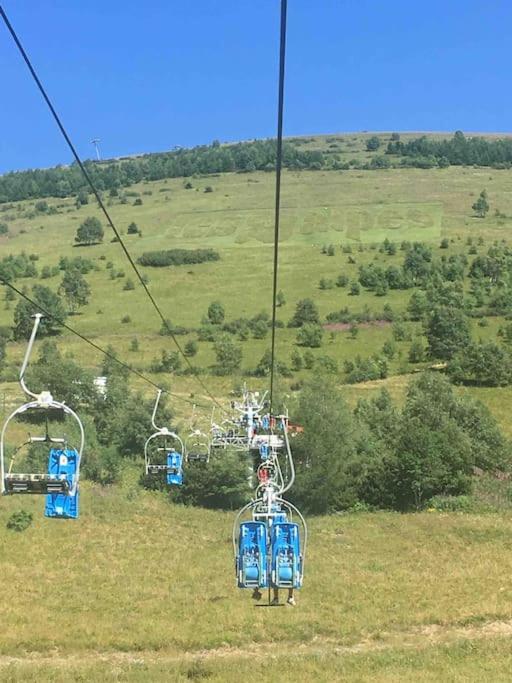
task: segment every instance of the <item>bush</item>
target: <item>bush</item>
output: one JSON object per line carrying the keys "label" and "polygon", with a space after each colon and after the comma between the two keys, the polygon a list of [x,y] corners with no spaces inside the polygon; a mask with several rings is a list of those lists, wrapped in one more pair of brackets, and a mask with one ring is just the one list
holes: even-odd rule
{"label": "bush", "polygon": [[143,201],[140,197],[134,200],[136,201],[133,202],[133,206],[139,206],[143,205]]}
{"label": "bush", "polygon": [[316,348],[321,346],[324,332],[322,327],[317,324],[307,323],[300,328],[297,334],[296,341],[298,345],[306,347]]}
{"label": "bush", "polygon": [[433,497],[426,503],[425,507],[433,509],[442,512],[467,512],[471,510],[472,504],[471,497],[464,495],[455,496],[445,495],[438,495]]}
{"label": "bush", "polygon": [[188,357],[192,357],[196,355],[198,350],[198,346],[197,342],[193,340],[189,340],[185,345],[184,350],[185,355]]}
{"label": "bush", "polygon": [[26,530],[32,523],[33,519],[33,514],[24,510],[20,510],[13,513],[8,519],[6,525],[7,529],[18,532],[22,532]]}
{"label": "bush", "polygon": [[216,261],[220,259],[219,253],[212,249],[207,248],[205,249],[176,249],[147,252],[143,253],[138,259],[139,264],[145,266],[160,267],[184,265],[189,265],[212,261]]}
{"label": "bush", "polygon": [[131,279],[127,279],[123,287],[123,290],[127,291],[134,290],[135,288],[135,286],[132,280]]}

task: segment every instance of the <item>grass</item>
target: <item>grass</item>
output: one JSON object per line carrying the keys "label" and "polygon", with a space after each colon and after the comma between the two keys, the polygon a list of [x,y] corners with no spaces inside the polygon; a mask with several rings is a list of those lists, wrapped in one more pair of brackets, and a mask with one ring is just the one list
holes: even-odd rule
{"label": "grass", "polygon": [[[65,524],[43,518],[41,498],[5,498],[0,507],[0,538],[2,583],[0,679],[10,681],[114,680],[119,681],[233,681],[256,676],[261,681],[426,681],[509,680],[512,603],[510,580],[512,518],[508,510],[490,514],[356,514],[310,519],[311,543],[306,581],[297,609],[255,609],[247,592],[235,590],[230,542],[233,514],[173,506],[164,495],[138,490],[135,474],[116,489],[84,484],[81,519]],[[287,299],[278,316],[286,323],[298,298],[313,297],[323,315],[343,307],[380,312],[386,302],[402,312],[411,293],[391,292],[383,298],[364,291],[354,298],[344,289],[319,290],[319,278],[335,279],[342,272],[355,279],[360,264],[376,261],[384,265],[401,262],[402,254],[390,257],[369,249],[369,243],[388,239],[429,240],[435,247],[444,235],[452,240],[446,254],[467,252],[466,238],[482,236],[487,243],[477,249],[483,254],[491,240],[509,237],[510,219],[473,219],[470,206],[483,187],[487,189],[492,208],[512,216],[512,196],[508,191],[509,171],[466,168],[284,173],[283,212],[279,283]],[[135,220],[143,236],[125,236],[134,256],[153,249],[212,246],[222,254],[220,262],[180,268],[146,269],[152,291],[174,324],[196,327],[213,298],[223,301],[229,319],[270,310],[271,284],[273,176],[264,172],[191,179],[195,189],[185,190],[181,179],[147,183],[129,189],[140,193],[144,205],[137,207],[112,200],[111,213],[123,232]],[[56,265],[60,256],[82,255],[94,260],[99,269],[87,276],[92,288],[91,302],[69,323],[104,346],[114,345],[122,358],[146,372],[151,360],[163,350],[173,350],[170,339],[157,335],[160,324],[138,285],[134,291],[122,291],[126,277],[133,278],[116,242],[82,249],[72,246],[77,226],[87,216],[100,214],[92,204],[77,211],[71,199],[53,199],[59,214],[30,216],[34,202],[21,202],[0,212],[13,236],[0,239],[0,256],[23,251],[39,255],[38,268]],[[329,355],[341,365],[344,359],[376,353],[392,335],[390,326],[361,327],[356,341],[345,331],[325,335],[324,344],[314,355]],[[406,361],[410,342],[399,342],[388,380],[342,387],[351,405],[386,386],[397,401],[402,401],[410,375],[397,373],[414,369]],[[304,147],[330,149],[344,160],[367,158],[362,135],[305,138]],[[512,436],[508,412],[512,389],[459,389],[486,402],[508,435]],[[98,368],[102,357],[71,335],[62,334],[58,345],[87,367]],[[204,398],[192,377],[152,375],[183,397]],[[269,344],[269,339],[243,342],[243,369],[253,368]],[[34,513],[34,524],[22,534],[4,528],[12,512],[22,509]],[[289,363],[296,333],[284,328],[277,333],[278,357]],[[207,383],[215,395],[226,401],[236,379],[207,376]],[[19,402],[19,388],[6,380],[0,388],[2,414]],[[474,338],[493,339],[503,321],[496,317],[483,329],[474,324]],[[24,344],[8,344],[8,372],[12,377],[24,350]],[[194,364],[207,367],[215,361],[211,344],[201,343]],[[108,260],[126,275],[112,281],[105,267]],[[1,307],[0,325],[11,325],[13,309]],[[351,243],[355,264],[349,264],[340,243]],[[176,401],[173,408],[183,420],[191,408]],[[334,243],[337,252],[331,257],[321,254],[322,244]],[[266,388],[267,379],[250,379],[253,388]],[[58,288],[60,276],[39,283]],[[139,352],[128,350],[134,336],[139,340]],[[293,381],[309,376],[301,370]],[[495,491],[483,491],[490,501]],[[127,314],[131,323],[119,322]]]}
{"label": "grass", "polygon": [[[123,673],[119,680],[141,680],[151,673],[151,680],[165,680],[166,660],[174,661],[177,677],[202,664],[215,680],[236,680],[236,674],[256,666],[266,681],[282,670],[282,680],[292,680],[297,667],[317,680],[332,680],[343,670],[348,680],[371,680],[371,672],[400,671],[404,676],[411,666],[448,672],[454,661],[475,658],[473,651],[459,650],[464,639],[477,638],[482,624],[512,619],[509,567],[512,560],[512,517],[508,514],[467,515],[428,513],[405,515],[389,513],[344,515],[310,520],[311,541],[306,583],[296,609],[255,609],[248,592],[235,589],[230,540],[233,515],[171,505],[162,494],[138,491],[129,477],[122,488],[105,488],[84,485],[81,519],[72,524],[43,519],[41,498],[4,498],[0,512],[0,538],[3,551],[2,572],[4,589],[0,646],[0,671],[9,672],[14,680],[56,680],[71,673],[60,661],[68,661],[78,680],[113,680],[113,672]],[[22,534],[6,530],[5,523],[12,512],[21,508],[34,512],[34,524]],[[427,632],[436,631],[434,645],[448,646],[434,657]],[[412,661],[400,648],[411,639]]]}

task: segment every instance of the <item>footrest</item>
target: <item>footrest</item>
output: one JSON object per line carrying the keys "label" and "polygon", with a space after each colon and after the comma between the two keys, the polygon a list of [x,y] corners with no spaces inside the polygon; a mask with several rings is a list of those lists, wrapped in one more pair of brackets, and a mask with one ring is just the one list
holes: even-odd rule
{"label": "footrest", "polygon": [[193,462],[197,462],[204,463],[208,462],[208,455],[204,454],[194,453],[189,453],[187,457],[188,461]]}
{"label": "footrest", "polygon": [[167,464],[149,464],[147,470],[148,474],[157,474],[163,472],[167,472],[168,468]]}
{"label": "footrest", "polygon": [[4,481],[7,493],[44,494],[67,493],[70,488],[66,475],[32,474],[7,474]]}

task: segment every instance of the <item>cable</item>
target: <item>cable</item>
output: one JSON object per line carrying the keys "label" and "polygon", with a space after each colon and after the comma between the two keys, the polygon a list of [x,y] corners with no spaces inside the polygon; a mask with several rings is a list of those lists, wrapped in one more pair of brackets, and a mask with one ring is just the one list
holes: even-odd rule
{"label": "cable", "polygon": [[[29,70],[31,75],[48,107],[57,125],[95,197],[99,206],[122,248],[132,268],[163,324],[191,371],[194,372],[194,367],[182,349],[168,322],[150,291],[145,281],[136,265],[99,194],[89,174],[75,148],[67,132],[31,62],[21,42],[1,5],[0,6],[0,14],[18,49]],[[226,411],[209,390],[206,385],[197,375],[193,374],[193,376],[211,400],[226,414]]]}
{"label": "cable", "polygon": [[[157,389],[173,397],[193,405],[200,405],[195,402],[180,396],[162,388],[142,373],[121,360],[114,354],[104,349],[93,341],[70,326],[61,320],[56,316],[51,314],[48,310],[36,302],[10,282],[0,277],[0,282],[9,288],[36,308],[40,310],[46,317],[56,320],[61,326],[104,355]],[[201,405],[202,409],[208,407]]]}
{"label": "cable", "polygon": [[274,241],[273,280],[272,315],[271,350],[271,358],[269,408],[272,415],[274,390],[276,322],[279,241],[281,188],[282,154],[283,126],[284,94],[285,70],[286,38],[287,0],[281,0],[280,40],[279,61],[278,104],[276,158],[275,214]]}

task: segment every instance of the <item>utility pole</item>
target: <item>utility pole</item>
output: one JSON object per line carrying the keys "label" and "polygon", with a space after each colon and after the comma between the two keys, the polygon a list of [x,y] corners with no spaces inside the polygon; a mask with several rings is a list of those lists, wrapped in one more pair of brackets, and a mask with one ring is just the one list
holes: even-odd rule
{"label": "utility pole", "polygon": [[100,161],[101,159],[100,155],[99,146],[100,139],[96,138],[95,138],[91,140],[91,144],[93,144],[95,148],[96,153],[97,161]]}

